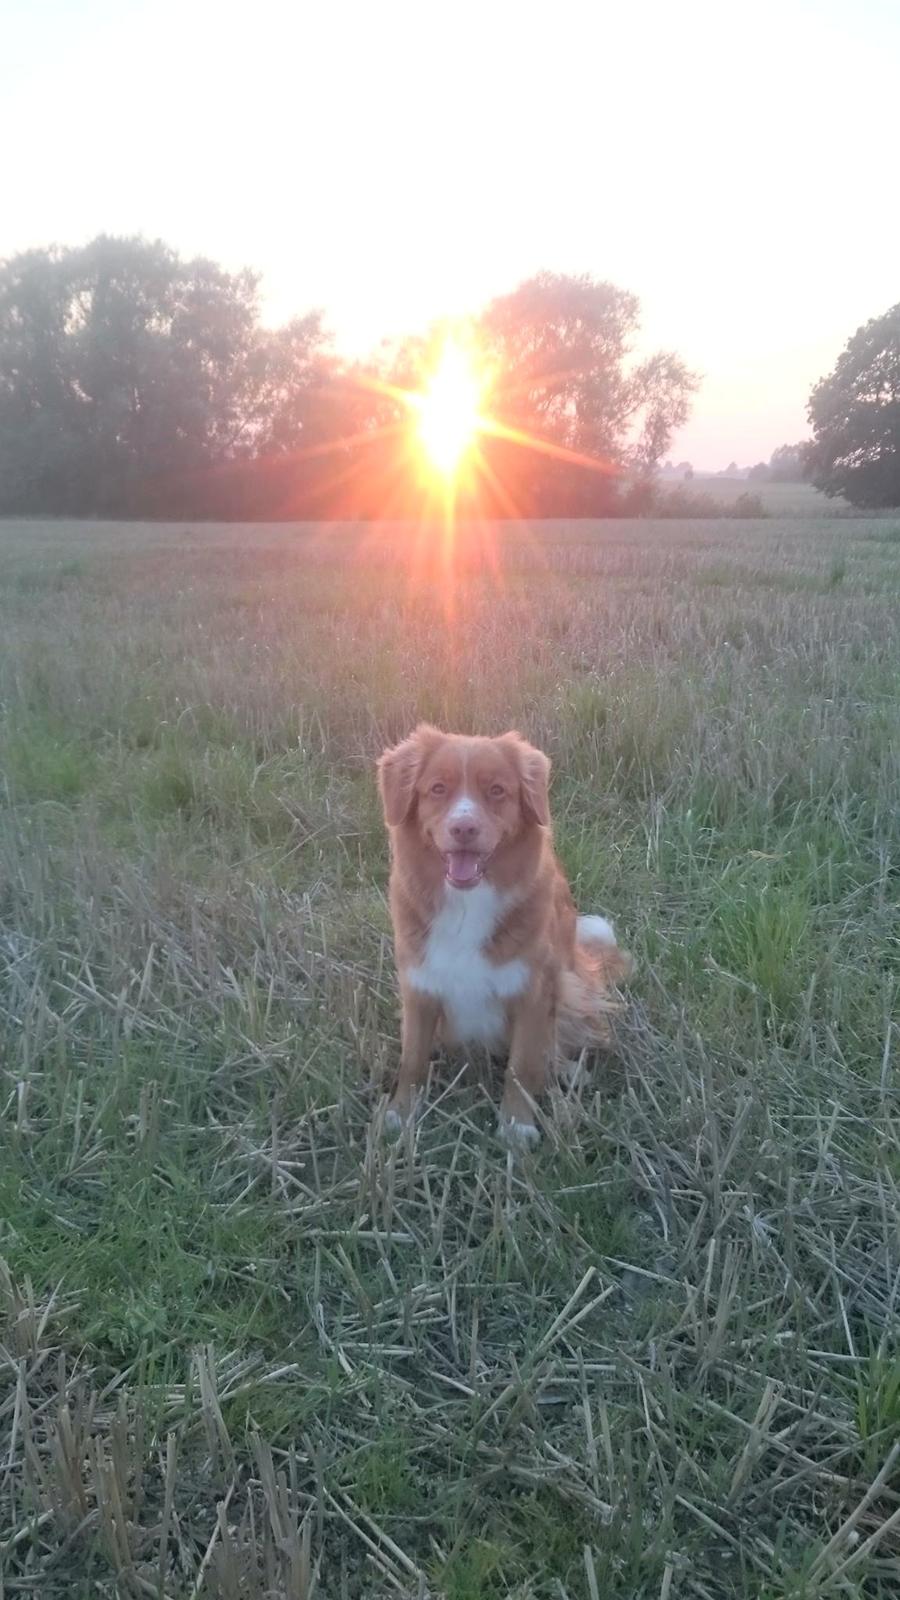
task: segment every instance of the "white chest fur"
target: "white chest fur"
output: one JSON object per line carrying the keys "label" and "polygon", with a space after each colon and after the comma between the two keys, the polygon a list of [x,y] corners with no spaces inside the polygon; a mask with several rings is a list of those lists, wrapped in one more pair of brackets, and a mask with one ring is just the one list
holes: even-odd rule
{"label": "white chest fur", "polygon": [[505,1001],[521,993],[528,981],[529,969],[524,961],[517,959],[500,964],[489,961],[484,952],[501,919],[508,898],[483,881],[471,891],[444,887],[444,902],[431,927],[421,964],[407,971],[407,979],[413,987],[440,1000],[449,1032],[458,1043],[502,1044],[506,1033]]}

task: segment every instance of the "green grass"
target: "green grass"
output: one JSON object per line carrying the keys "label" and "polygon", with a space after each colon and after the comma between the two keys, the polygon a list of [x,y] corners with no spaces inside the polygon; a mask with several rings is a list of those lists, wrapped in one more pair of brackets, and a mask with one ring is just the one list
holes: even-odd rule
{"label": "green grass", "polygon": [[[0,1590],[11,1595],[323,1600],[553,1600],[889,1596],[900,1578],[899,1120],[896,1083],[900,805],[900,545],[888,520],[814,514],[807,503],[759,521],[512,525],[465,537],[449,570],[411,529],[26,523],[0,526],[0,1256],[0,1507]],[[376,755],[422,717],[473,730],[519,727],[553,756],[557,845],[583,908],[611,913],[640,965],[616,1055],[546,1102],[542,1149],[513,1161],[494,1134],[495,1082],[443,1066],[416,1136],[386,1145],[378,1134],[382,1087],[397,1060],[398,1018],[386,903],[387,855],[371,770]]]}
{"label": "green grass", "polygon": [[684,486],[693,491],[707,493],[721,503],[731,505],[743,494],[753,494],[759,497],[768,515],[778,517],[810,517],[818,519],[854,515],[847,502],[840,497],[829,499],[807,483],[756,482],[746,479],[709,476],[699,473]]}

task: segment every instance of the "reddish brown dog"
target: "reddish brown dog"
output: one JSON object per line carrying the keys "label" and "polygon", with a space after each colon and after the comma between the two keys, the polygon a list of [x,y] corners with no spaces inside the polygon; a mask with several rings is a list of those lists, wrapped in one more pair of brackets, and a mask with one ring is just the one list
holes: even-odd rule
{"label": "reddish brown dog", "polygon": [[514,732],[495,738],[452,735],[422,724],[409,738],[383,754],[377,768],[392,851],[390,899],[403,1008],[401,1063],[386,1121],[395,1130],[416,1114],[434,1043],[482,1046],[509,1054],[500,1118],[501,1129],[516,1143],[536,1143],[535,1107],[553,1064],[587,1047],[609,1044],[615,985],[632,971],[631,957],[618,948],[611,925],[602,917],[577,917],[568,883],[553,851],[548,793],[550,760]]}

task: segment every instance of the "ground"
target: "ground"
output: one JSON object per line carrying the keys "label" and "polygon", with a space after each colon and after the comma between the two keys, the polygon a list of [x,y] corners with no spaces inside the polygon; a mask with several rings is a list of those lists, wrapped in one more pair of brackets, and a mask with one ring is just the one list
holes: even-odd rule
{"label": "ground", "polygon": [[[116,1595],[444,1600],[889,1596],[900,1577],[897,1012],[900,737],[900,520],[805,516],[761,521],[507,525],[447,556],[438,537],[350,528],[22,523],[0,527],[0,1257],[0,1515],[0,1591],[49,1599]],[[379,750],[424,716],[463,730],[518,727],[552,754],[557,842],[583,910],[610,915],[640,964],[616,1053],[547,1104],[541,1150],[513,1158],[495,1138],[492,1084],[442,1068],[417,1135],[387,1144],[377,1130],[382,1085],[397,1059],[398,1017],[385,896],[387,857],[371,769]]]}
{"label": "ground", "polygon": [[806,482],[759,482],[745,478],[733,478],[697,473],[692,480],[666,481],[663,487],[682,489],[693,494],[705,496],[723,507],[731,507],[742,497],[750,495],[761,502],[766,514],[773,517],[813,517],[819,522],[853,514],[847,502],[842,497],[826,498]]}

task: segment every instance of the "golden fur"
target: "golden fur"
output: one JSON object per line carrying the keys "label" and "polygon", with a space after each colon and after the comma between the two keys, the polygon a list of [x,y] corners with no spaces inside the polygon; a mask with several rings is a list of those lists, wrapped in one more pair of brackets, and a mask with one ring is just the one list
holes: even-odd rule
{"label": "golden fur", "polygon": [[387,1118],[396,1127],[414,1115],[435,1041],[484,1044],[509,1053],[500,1120],[511,1136],[527,1143],[537,1137],[533,1111],[554,1061],[610,1042],[609,1012],[616,1008],[615,985],[630,975],[632,963],[601,918],[578,919],[571,891],[553,850],[548,792],[550,764],[546,756],[513,732],[494,739],[452,735],[423,724],[406,740],[384,753],[378,764],[379,783],[392,850],[390,900],[403,1010],[401,1063]]}

